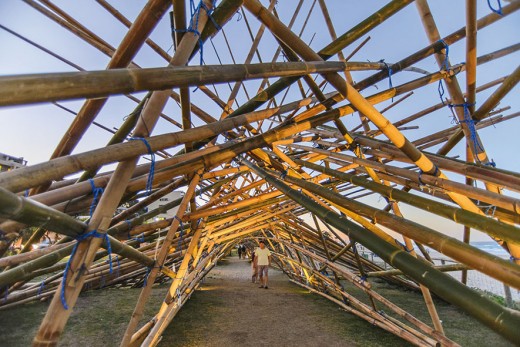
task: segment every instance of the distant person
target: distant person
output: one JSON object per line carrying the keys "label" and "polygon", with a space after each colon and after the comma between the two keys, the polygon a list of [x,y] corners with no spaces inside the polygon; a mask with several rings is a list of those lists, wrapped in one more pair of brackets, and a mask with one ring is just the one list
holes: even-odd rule
{"label": "distant person", "polygon": [[242,250],[241,245],[238,245],[237,250],[238,254],[238,258],[241,259],[242,257]]}
{"label": "distant person", "polygon": [[253,250],[252,252],[251,250],[251,255],[252,273],[252,283],[256,283],[257,282],[258,268],[256,263],[255,250]]}
{"label": "distant person", "polygon": [[244,259],[246,259],[247,253],[246,247],[245,245],[241,245],[241,251],[243,260]]}
{"label": "distant person", "polygon": [[260,282],[260,287],[258,288],[263,288],[268,289],[268,268],[271,263],[271,255],[270,251],[266,248],[264,240],[259,240],[259,247],[255,251],[255,256],[254,261],[257,265],[259,278]]}

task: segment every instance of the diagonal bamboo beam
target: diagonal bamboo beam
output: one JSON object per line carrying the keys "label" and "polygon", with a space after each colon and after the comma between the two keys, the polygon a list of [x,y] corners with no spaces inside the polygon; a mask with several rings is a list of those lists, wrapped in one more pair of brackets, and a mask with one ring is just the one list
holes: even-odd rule
{"label": "diagonal bamboo beam", "polygon": [[380,239],[372,233],[368,233],[362,228],[319,205],[271,176],[264,170],[245,160],[240,161],[289,197],[299,203],[354,239],[373,251],[393,266],[401,270],[416,281],[425,285],[436,294],[448,301],[460,307],[483,323],[511,341],[520,340],[520,331],[516,328],[520,323],[520,314],[505,308],[481,296],[476,292],[449,276],[414,258],[406,252],[398,249],[394,246]]}
{"label": "diagonal bamboo beam", "polygon": [[194,174],[194,177],[191,181],[187,191],[180,205],[177,213],[171,224],[165,239],[155,260],[153,267],[151,267],[147,277],[146,286],[142,289],[138,300],[121,342],[120,346],[124,347],[129,345],[131,338],[134,333],[138,323],[143,314],[146,303],[151,293],[152,287],[158,274],[160,269],[163,265],[170,250],[170,246],[173,242],[174,236],[177,231],[180,224],[180,219],[184,214],[189,202],[194,195],[195,189],[199,181],[199,176]]}
{"label": "diagonal bamboo beam", "polygon": [[[443,178],[447,177],[421,152],[404,136],[398,130],[349,84],[344,81],[338,74],[328,74],[323,76],[326,79],[361,112],[367,116],[389,139],[425,173],[431,175]],[[253,13],[280,39],[306,60],[320,60],[320,56],[315,53],[279,21],[267,12],[257,0],[246,0],[244,6]],[[448,194],[452,200],[464,208],[477,213],[483,214],[481,210],[470,200],[466,197],[456,193],[448,192]]]}
{"label": "diagonal bamboo beam", "polygon": [[[114,53],[107,67],[109,69],[124,67],[128,65],[142,45],[145,40],[170,6],[170,2],[166,0],[154,0],[147,3],[132,25],[130,29]],[[105,104],[106,99],[100,99],[98,100],[88,100],[82,107],[77,116],[56,148],[51,158],[59,157],[71,153],[93,120]]]}
{"label": "diagonal bamboo beam", "polygon": [[[102,239],[98,238],[92,238],[80,244],[74,257],[71,261],[68,273],[78,273],[78,277],[67,276],[66,280],[58,289],[43,320],[39,330],[33,342],[35,346],[43,346],[56,345],[59,337],[67,321],[71,311],[62,305],[62,295],[70,307],[73,307],[85,280],[81,269],[90,265]],[[96,230],[101,235],[105,234],[113,214],[123,194],[137,162],[138,158],[125,161],[119,164],[96,208],[89,224],[88,232]],[[139,120],[134,135],[139,136],[149,136],[169,95],[169,90],[158,93],[154,93],[143,111],[143,116]],[[170,64],[173,66],[186,64],[198,40],[198,36],[192,33],[187,33],[180,45]],[[198,15],[198,23],[197,29],[200,33],[206,24],[208,17],[207,12],[203,12]],[[207,8],[212,9],[212,3],[206,3]]]}

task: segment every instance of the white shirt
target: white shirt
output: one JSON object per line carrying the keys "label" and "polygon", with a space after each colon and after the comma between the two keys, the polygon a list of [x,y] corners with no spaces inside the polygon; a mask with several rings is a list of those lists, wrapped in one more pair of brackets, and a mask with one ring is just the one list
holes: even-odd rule
{"label": "white shirt", "polygon": [[257,256],[257,265],[261,266],[262,265],[269,265],[269,261],[268,257],[271,255],[270,251],[266,248],[262,249],[260,248],[256,248],[255,253],[256,258]]}

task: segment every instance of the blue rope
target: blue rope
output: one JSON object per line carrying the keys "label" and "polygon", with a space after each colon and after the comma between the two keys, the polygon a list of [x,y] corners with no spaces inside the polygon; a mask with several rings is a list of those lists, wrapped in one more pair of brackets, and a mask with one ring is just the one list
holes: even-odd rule
{"label": "blue rope", "polygon": [[143,233],[139,234],[136,238],[135,236],[133,239],[134,240],[141,242],[141,243],[145,241],[144,234],[145,233]]}
{"label": "blue rope", "polygon": [[288,172],[287,170],[283,170],[285,171],[281,172],[280,176],[281,180],[284,180],[286,177],[288,173]]}
{"label": "blue rope", "polygon": [[[392,89],[393,88],[392,79],[391,80],[392,74],[393,72],[391,67],[383,60],[385,59],[381,59],[380,62],[384,64],[388,74],[389,88],[390,89]],[[393,96],[391,99],[393,103]]]}
{"label": "blue rope", "polygon": [[24,197],[26,197],[26,199],[29,195],[29,191],[27,188],[24,193]]}
{"label": "blue rope", "polygon": [[490,161],[484,164],[487,166],[490,166],[495,168],[496,166],[496,164],[492,158],[491,161]]}
{"label": "blue rope", "polygon": [[470,137],[473,142],[474,151],[473,151],[477,162],[481,162],[478,160],[477,153],[478,150],[484,151],[478,140],[478,138],[476,130],[475,123],[471,116],[469,112],[469,106],[472,106],[476,104],[468,104],[466,101],[462,104],[451,104],[447,105],[451,108],[458,107],[463,107],[464,113],[464,119],[459,123],[466,123],[470,132]]}
{"label": "blue rope", "polygon": [[513,256],[510,256],[510,261],[512,262],[519,261],[520,259],[520,258],[517,258]]}
{"label": "blue rope", "polygon": [[112,258],[111,254],[112,252],[111,247],[110,240],[107,234],[102,234],[93,229],[92,231],[80,235],[76,237],[77,242],[74,247],[65,268],[64,273],[62,280],[61,296],[60,297],[64,309],[68,310],[68,307],[65,296],[65,292],[66,282],[71,263],[73,258],[76,253],[79,243],[89,238],[104,238],[106,241],[109,260],[109,271],[111,275],[112,271]]}
{"label": "blue rope", "polygon": [[143,282],[143,286],[141,287],[146,287],[149,275],[153,267],[147,267],[147,269]]}
{"label": "blue rope", "polygon": [[89,179],[90,184],[92,189],[93,199],[89,210],[89,214],[92,218],[93,213],[98,201],[99,196],[104,192],[103,188],[99,187],[96,187],[94,181],[91,179]]}
{"label": "blue rope", "polygon": [[413,251],[413,247],[412,249],[408,249],[406,245],[400,242],[399,240],[395,239],[394,238],[395,243],[401,247],[407,252],[409,253]]}
{"label": "blue rope", "polygon": [[146,190],[148,195],[151,193],[153,185],[154,174],[155,168],[155,155],[151,148],[150,144],[148,142],[145,138],[139,137],[132,137],[131,140],[139,140],[143,142],[147,148],[149,155],[150,153],[151,162],[150,169],[148,177],[146,186]]}
{"label": "blue rope", "polygon": [[38,298],[40,296],[42,292],[45,287],[45,283],[44,281],[46,280],[42,280],[37,293]]}
{"label": "blue rope", "polygon": [[501,16],[503,15],[502,10],[501,1],[499,0],[497,0],[498,8],[499,9],[494,8],[491,4],[490,0],[487,0],[488,5],[492,12],[496,13]]}
{"label": "blue rope", "polygon": [[[419,173],[418,180],[421,185],[426,185],[422,180],[422,175],[424,172],[423,170],[419,170]],[[438,166],[434,165],[435,169],[433,173],[430,175],[437,176],[439,171],[439,170]]]}
{"label": "blue rope", "polygon": [[443,70],[448,71],[450,70],[449,61],[449,46],[445,41],[441,39],[441,40],[437,41],[443,44],[445,51],[445,58],[441,67],[441,69],[445,69]]}
{"label": "blue rope", "polygon": [[439,81],[438,87],[438,91],[440,99],[443,105],[447,105],[446,104],[444,101],[443,97],[445,93],[444,87],[442,82],[444,81],[441,78]]}
{"label": "blue rope", "polygon": [[221,27],[215,20],[212,16],[215,6],[216,0],[212,0],[212,9],[208,9],[206,5],[201,0],[197,6],[195,6],[194,0],[190,0],[190,9],[191,19],[189,27],[186,29],[178,30],[180,29],[174,29],[174,32],[190,32],[197,36],[199,45],[200,57],[200,65],[203,65],[203,41],[201,35],[202,34],[198,31],[198,27],[201,9],[205,10],[209,19],[210,19],[215,26],[217,30],[221,30]]}
{"label": "blue rope", "polygon": [[[438,41],[438,42],[442,43],[444,47],[445,51],[445,58],[441,66],[441,71],[443,68],[446,72],[450,71],[449,60],[449,45],[442,39]],[[446,105],[443,98],[445,91],[444,92],[444,87],[442,83],[442,79],[439,80],[438,88],[439,96],[443,105]]]}
{"label": "blue rope", "polygon": [[422,176],[423,172],[421,169],[419,172],[418,179],[419,183],[424,186],[426,185],[422,180]]}

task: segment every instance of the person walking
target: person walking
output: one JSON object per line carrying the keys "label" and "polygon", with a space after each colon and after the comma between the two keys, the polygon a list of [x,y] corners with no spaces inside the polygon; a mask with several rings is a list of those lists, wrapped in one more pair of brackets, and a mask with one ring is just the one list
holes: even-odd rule
{"label": "person walking", "polygon": [[271,263],[271,255],[270,250],[266,248],[264,240],[259,240],[259,248],[255,249],[255,254],[254,261],[258,269],[258,271],[260,286],[259,288],[263,288],[268,289],[268,268]]}

